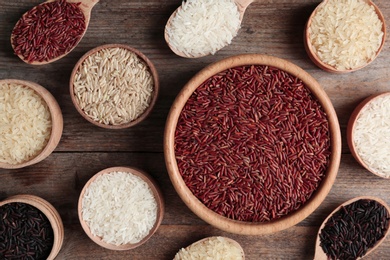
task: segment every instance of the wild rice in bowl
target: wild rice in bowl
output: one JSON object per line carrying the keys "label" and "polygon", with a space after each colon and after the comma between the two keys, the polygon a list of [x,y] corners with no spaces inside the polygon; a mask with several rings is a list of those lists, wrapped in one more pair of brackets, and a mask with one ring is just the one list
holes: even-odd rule
{"label": "wild rice in bowl", "polygon": [[0,162],[10,164],[18,164],[23,163],[37,156],[45,147],[50,137],[52,126],[52,121],[50,111],[45,101],[32,89],[21,84],[13,83],[8,83],[2,82],[0,85]]}
{"label": "wild rice in bowl", "polygon": [[148,109],[151,105],[156,94],[155,86],[156,84],[153,73],[149,65],[146,61],[131,49],[120,45],[109,45],[98,47],[96,52],[93,50],[80,60],[83,60],[79,65],[75,67],[72,77],[71,87],[73,91],[73,100],[84,115],[91,120],[99,124],[116,126],[130,123],[140,118]]}

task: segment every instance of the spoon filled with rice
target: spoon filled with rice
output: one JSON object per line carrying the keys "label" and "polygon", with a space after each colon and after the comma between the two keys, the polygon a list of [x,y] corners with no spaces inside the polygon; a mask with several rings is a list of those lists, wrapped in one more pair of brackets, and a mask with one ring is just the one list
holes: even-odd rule
{"label": "spoon filled with rice", "polygon": [[182,5],[176,9],[170,17],[165,28],[165,40],[173,52],[179,56],[187,58],[198,58],[213,54],[231,43],[233,38],[236,36],[240,28],[244,13],[246,9],[254,0],[188,0],[182,2]]}

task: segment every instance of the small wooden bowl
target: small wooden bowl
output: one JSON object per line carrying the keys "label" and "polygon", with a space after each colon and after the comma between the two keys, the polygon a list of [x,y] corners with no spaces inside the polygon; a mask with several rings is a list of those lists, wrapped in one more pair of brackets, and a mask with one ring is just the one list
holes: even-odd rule
{"label": "small wooden bowl", "polygon": [[10,169],[14,169],[21,168],[38,163],[48,157],[55,149],[60,141],[62,135],[63,129],[63,118],[61,110],[56,100],[48,90],[40,85],[32,82],[22,80],[12,79],[3,79],[5,80],[0,80],[0,84],[16,84],[25,86],[30,88],[34,90],[46,103],[49,109],[51,116],[52,124],[52,128],[49,140],[44,149],[38,154],[33,158],[27,161],[17,164],[12,164],[8,163],[0,162],[0,168]]}
{"label": "small wooden bowl", "polygon": [[365,99],[360,103],[358,105],[354,110],[351,115],[348,122],[347,129],[347,142],[352,155],[359,164],[372,173],[382,178],[390,178],[390,175],[389,177],[385,177],[384,175],[377,172],[370,168],[357,152],[357,148],[354,142],[354,137],[355,139],[354,133],[356,122],[361,113],[362,109],[372,101],[376,99],[377,98],[385,96],[390,95],[390,92],[384,92],[386,93],[377,94],[370,96]]}
{"label": "small wooden bowl", "polygon": [[[329,98],[317,81],[306,72],[297,66],[285,60],[269,56],[257,54],[245,54],[227,58],[206,67],[193,77],[183,88],[176,98],[171,108],[167,119],[164,136],[164,151],[167,170],[174,187],[181,198],[188,207],[198,216],[206,222],[222,230],[233,233],[249,235],[259,235],[273,233],[291,227],[304,219],[312,213],[322,202],[329,192],[335,180],[339,168],[341,153],[341,135],[337,115]],[[331,152],[329,166],[320,185],[311,198],[301,207],[296,211],[284,217],[267,222],[248,222],[233,220],[218,214],[205,206],[191,191],[185,183],[180,173],[175,156],[175,132],[179,116],[185,104],[195,90],[206,80],[214,75],[227,69],[244,65],[261,65],[272,66],[288,73],[302,80],[305,85],[317,98],[328,116],[331,145]]]}
{"label": "small wooden bowl", "polygon": [[5,200],[0,202],[0,207],[7,204],[12,203],[21,203],[28,204],[36,208],[42,212],[48,219],[50,223],[53,230],[54,236],[54,240],[52,249],[47,259],[52,260],[56,257],[61,249],[63,243],[64,237],[64,229],[62,221],[60,216],[56,209],[47,201],[39,197],[32,195],[23,194],[21,195],[17,195],[10,197]]}
{"label": "small wooden bowl", "polygon": [[[81,225],[85,232],[92,241],[101,246],[108,249],[113,250],[128,250],[133,249],[143,244],[152,237],[159,227],[162,221],[164,213],[164,201],[162,193],[154,179],[150,175],[143,171],[132,167],[110,167],[112,168],[107,168],[95,174],[85,185],[81,192],[78,203],[78,214]],[[156,221],[154,225],[147,236],[144,237],[140,242],[132,244],[130,243],[117,246],[103,241],[101,237],[96,236],[92,234],[90,229],[88,225],[84,220],[82,216],[82,203],[83,197],[86,191],[89,186],[98,176],[110,173],[112,172],[126,172],[131,173],[143,179],[148,185],[151,189],[156,200],[157,204],[157,216]]]}
{"label": "small wooden bowl", "polygon": [[[90,50],[82,56],[76,64],[71,74],[70,81],[70,93],[72,101],[76,109],[82,117],[91,123],[97,126],[108,129],[122,129],[131,127],[136,125],[141,122],[149,116],[157,100],[159,92],[159,77],[156,69],[154,65],[143,53],[136,49],[126,45],[120,44],[105,44],[107,45],[102,45]],[[73,84],[75,79],[76,74],[78,69],[82,64],[89,56],[94,54],[104,49],[108,49],[111,48],[123,48],[135,54],[142,60],[146,63],[149,68],[151,74],[153,78],[154,86],[152,97],[150,103],[148,107],[139,117],[132,121],[123,124],[117,125],[106,124],[97,122],[87,115],[85,113],[80,107],[78,102],[75,96],[75,92]]]}
{"label": "small wooden bowl", "polygon": [[339,70],[334,67],[329,65],[325,63],[317,56],[313,46],[312,45],[310,40],[310,36],[309,29],[311,25],[313,17],[314,17],[320,8],[328,2],[328,0],[323,0],[316,8],[312,13],[307,22],[305,26],[304,33],[304,46],[307,53],[309,57],[312,61],[317,66],[325,71],[337,74],[347,73],[359,70],[365,67],[375,60],[381,51],[384,45],[386,37],[386,28],[385,19],[379,8],[370,0],[365,0],[368,4],[373,6],[378,16],[382,23],[383,38],[380,46],[374,58],[362,66],[353,69],[343,70]]}

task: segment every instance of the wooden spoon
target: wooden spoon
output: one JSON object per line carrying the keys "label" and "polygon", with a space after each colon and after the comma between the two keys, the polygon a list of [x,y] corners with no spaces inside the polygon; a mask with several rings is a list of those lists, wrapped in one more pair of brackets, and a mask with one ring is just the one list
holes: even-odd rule
{"label": "wooden spoon", "polygon": [[327,4],[330,0],[323,0],[316,8],[312,13],[307,22],[304,31],[304,46],[307,53],[312,62],[320,68],[328,72],[337,74],[341,74],[356,71],[365,67],[375,60],[383,48],[386,37],[386,26],[385,19],[382,13],[378,7],[370,0],[365,0],[369,5],[373,6],[377,15],[379,19],[382,23],[382,27],[383,37],[379,48],[376,53],[374,58],[363,65],[362,66],[351,69],[340,70],[324,62],[318,57],[314,48],[311,43],[309,29],[311,25],[313,18],[321,7]]}
{"label": "wooden spoon", "polygon": [[[166,23],[164,36],[167,43],[170,48],[173,52],[179,56],[186,58],[198,58],[206,56],[212,54],[210,53],[202,55],[194,54],[189,55],[184,53],[181,51],[176,49],[170,42],[170,40],[168,34],[169,29],[172,27],[172,19],[177,15],[178,11],[182,9],[182,6],[179,6],[172,14]],[[240,21],[241,23],[245,12],[247,8],[254,0],[234,0],[234,1],[237,6],[240,16]]]}
{"label": "wooden spoon", "polygon": [[[99,0],[67,0],[68,3],[80,3],[79,7],[83,14],[84,14],[85,20],[85,30],[83,31],[81,36],[77,43],[69,50],[65,53],[49,60],[45,61],[34,61],[30,62],[21,55],[18,55],[19,58],[25,62],[29,64],[36,65],[41,65],[50,63],[60,59],[65,56],[69,53],[76,47],[83,37],[85,33],[87,30],[91,16],[91,11],[95,4],[99,2]],[[47,4],[48,3],[57,1],[59,0],[49,0],[40,4],[39,5]],[[14,34],[12,34],[11,37],[11,44],[14,49]],[[24,14],[23,15],[22,17],[26,16],[29,11]],[[31,9],[32,10],[38,6],[36,6]]]}
{"label": "wooden spoon", "polygon": [[[360,196],[347,201],[342,204],[335,209],[323,222],[319,229],[317,236],[315,248],[315,253],[314,260],[326,260],[329,258],[328,257],[325,253],[320,245],[320,234],[325,225],[330,218],[338,211],[344,206],[346,206],[356,201],[363,199],[369,200],[373,200],[377,202],[386,208],[387,212],[389,212],[390,214],[390,209],[388,205],[382,200],[378,198],[370,196]],[[389,232],[389,227],[387,227],[386,233],[385,233],[383,238],[377,241],[375,245],[367,250],[367,252],[361,258],[365,257],[366,256],[376,249],[384,240]]]}
{"label": "wooden spoon", "polygon": [[[236,241],[232,239],[226,237],[222,237],[212,236],[213,237],[208,237],[195,242],[184,249],[186,252],[190,252],[193,250],[197,250],[195,249],[203,246],[207,246],[208,242],[212,240],[221,239],[224,243],[229,244],[230,247],[238,249],[240,252],[241,258],[236,260],[244,260],[245,258],[245,254],[243,249],[240,244]],[[181,249],[176,255],[174,259],[175,260],[179,260],[181,259],[179,255]]]}

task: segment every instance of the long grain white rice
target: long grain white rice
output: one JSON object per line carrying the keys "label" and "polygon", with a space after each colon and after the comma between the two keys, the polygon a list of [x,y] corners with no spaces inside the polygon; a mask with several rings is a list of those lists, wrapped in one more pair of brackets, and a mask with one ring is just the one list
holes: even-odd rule
{"label": "long grain white rice", "polygon": [[210,237],[210,238],[200,243],[195,243],[186,248],[183,248],[175,255],[174,260],[242,260],[243,258],[242,252],[241,248],[231,241],[226,239],[223,237]]}
{"label": "long grain white rice", "polygon": [[16,164],[25,162],[37,156],[45,147],[50,137],[52,125],[51,115],[48,107],[45,101],[32,89],[26,86],[12,83],[11,84],[3,83],[0,86],[0,162],[11,164]]}
{"label": "long grain white rice", "polygon": [[385,96],[378,97],[369,102],[361,111],[355,125],[353,132],[354,139],[353,140],[357,153],[365,163],[369,169],[384,177],[390,177],[390,95],[383,95]]}
{"label": "long grain white rice", "polygon": [[237,7],[233,0],[188,0],[182,2],[181,8],[172,19],[170,26],[166,31],[169,41],[173,48],[189,57],[198,57],[210,54],[213,54],[222,48],[231,43],[232,39],[236,36],[241,24],[240,19],[240,15]]}
{"label": "long grain white rice", "polygon": [[137,243],[147,236],[155,224],[157,217],[157,203],[152,191],[146,182],[141,178],[129,172],[111,172],[111,173],[100,175],[94,180],[86,190],[82,199],[82,218],[88,225],[93,235],[101,237],[106,243],[117,245],[121,245],[130,243],[133,244]]}
{"label": "long grain white rice", "polygon": [[128,49],[116,47],[105,48],[87,57],[77,70],[73,84],[75,98],[83,112],[93,120],[100,123],[108,125],[121,125],[135,120],[142,115],[149,106],[151,102],[155,84],[151,73],[147,64],[137,55]]}
{"label": "long grain white rice", "polygon": [[383,38],[382,23],[375,11],[374,7],[363,0],[330,0],[325,4],[319,6],[316,13],[313,17],[309,30],[310,40],[316,54],[321,61],[339,70],[347,70],[357,68],[363,66],[374,59],[381,44]]}

